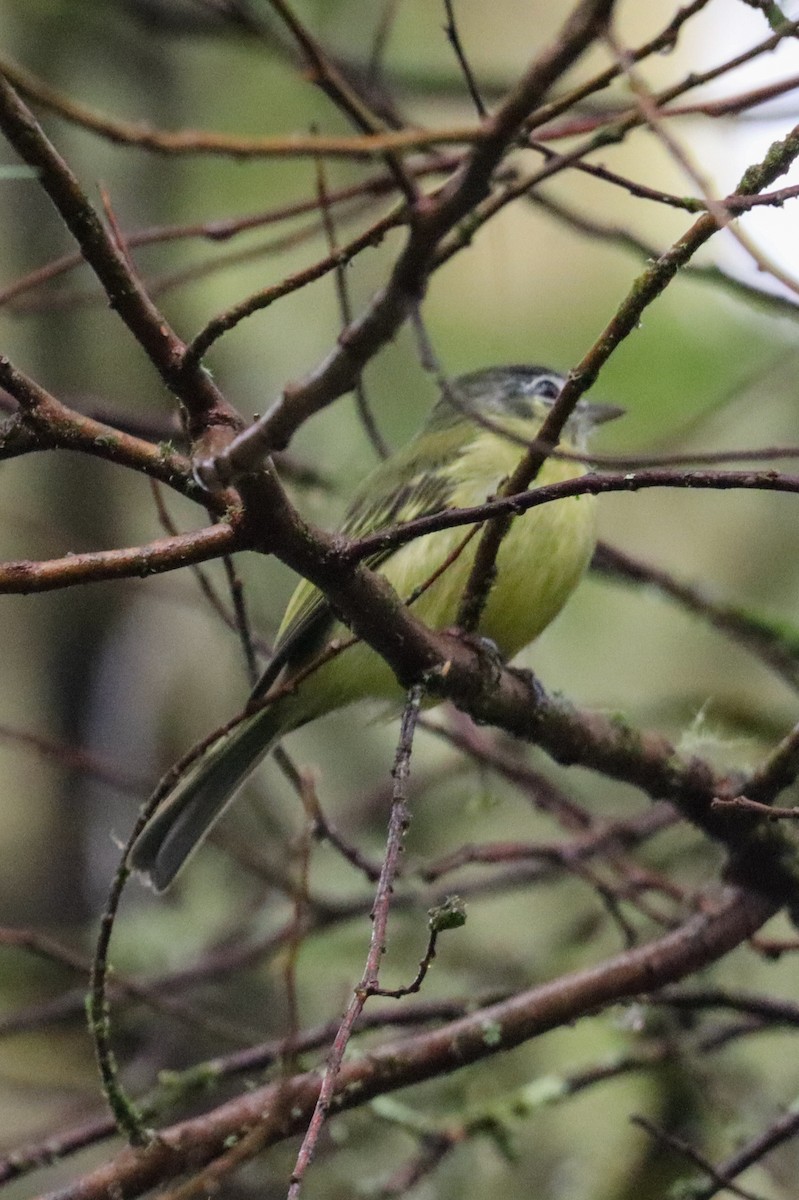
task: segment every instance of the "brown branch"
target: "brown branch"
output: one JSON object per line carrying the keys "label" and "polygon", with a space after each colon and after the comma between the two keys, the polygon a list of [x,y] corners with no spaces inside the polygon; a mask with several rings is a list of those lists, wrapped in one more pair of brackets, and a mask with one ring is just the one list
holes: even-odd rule
{"label": "brown branch", "polygon": [[777,1118],[764,1132],[744,1145],[737,1152],[714,1169],[714,1180],[705,1187],[697,1187],[693,1189],[693,1200],[709,1200],[718,1193],[717,1179],[727,1180],[733,1178],[761,1159],[778,1146],[796,1136],[799,1129],[799,1113],[792,1110]]}
{"label": "brown branch", "polygon": [[[361,94],[354,89],[335,63],[299,19],[285,0],[269,0],[270,5],[290,30],[297,42],[306,61],[311,78],[355,126],[367,135],[379,135],[385,132],[385,125],[366,104]],[[413,176],[407,172],[401,156],[391,149],[387,149],[384,155],[386,166],[394,178],[400,192],[412,206],[417,200],[418,190]]]}
{"label": "brown branch", "polygon": [[[161,297],[176,289],[196,283],[239,264],[252,264],[265,257],[276,256],[317,239],[320,229],[320,221],[314,220],[290,232],[266,240],[258,244],[213,255],[174,271],[150,275],[145,278],[145,284],[151,299]],[[17,301],[10,306],[14,315],[28,315],[32,313],[56,311],[64,308],[97,307],[103,304],[105,295],[102,288],[65,288]],[[342,215],[342,222],[353,223],[372,203],[366,198],[353,205]]]}
{"label": "brown branch", "polygon": [[[430,630],[417,622],[384,578],[352,562],[365,554],[366,539],[347,552],[340,538],[322,534],[303,522],[268,475],[243,481],[245,504],[255,490],[254,503],[269,513],[268,529],[259,532],[265,543],[258,548],[277,550],[281,559],[323,590],[337,612],[348,615],[354,632],[386,659],[403,687],[424,679],[429,692],[449,698],[473,716],[541,746],[559,762],[579,763],[642,788],[650,797],[672,800],[687,819],[729,848],[742,879],[755,879],[769,893],[790,901],[796,886],[791,853],[777,828],[714,813],[709,807],[714,796],[730,794],[728,783],[714,780],[708,765],[698,761],[683,763],[665,739],[633,730],[623,722],[592,713],[578,713],[564,701],[547,698],[537,682],[510,670],[486,673],[480,655],[462,639]],[[610,477],[584,477],[558,486],[560,496],[594,490],[634,490],[638,487],[662,486],[670,472],[644,472]],[[707,487],[751,486],[796,491],[799,481],[769,473],[709,472],[677,476]],[[432,522],[461,523],[482,519],[484,508],[413,522],[416,534],[445,526]],[[544,488],[499,502],[533,507]],[[393,544],[408,539],[406,534],[394,532],[388,539]],[[373,551],[385,535],[367,541]]]}
{"label": "brown branch", "polygon": [[30,750],[44,759],[54,761],[63,771],[73,771],[85,777],[100,781],[105,785],[123,794],[129,794],[140,800],[146,795],[150,780],[145,777],[125,771],[123,767],[80,747],[66,742],[60,742],[25,729],[16,728],[0,723],[0,739]]}
{"label": "brown branch", "polygon": [[743,1200],[763,1200],[762,1196],[740,1188],[733,1184],[729,1176],[722,1175],[708,1160],[686,1141],[666,1131],[642,1116],[632,1116],[631,1122],[640,1127],[654,1139],[690,1161],[711,1178],[715,1190],[722,1189]]}
{"label": "brown branch", "polygon": [[799,1028],[799,1005],[794,1002],[728,988],[704,988],[666,989],[650,998],[654,1005],[663,1005],[689,1011],[697,1011],[712,1008],[719,1008],[756,1017],[767,1024]]}
{"label": "brown branch", "polygon": [[[773,914],[774,906],[760,895],[730,888],[720,904],[657,940],[478,1011],[438,1029],[371,1050],[369,1055],[342,1063],[331,1104],[334,1112],[362,1106],[375,1096],[442,1075],[507,1050],[604,1007],[676,981],[717,960],[752,934]],[[206,1114],[167,1129],[143,1153],[129,1150],[48,1196],[46,1200],[105,1200],[109,1194],[127,1200],[187,1171],[195,1171],[225,1152],[231,1141],[257,1129],[259,1149],[302,1131],[320,1096],[321,1077],[315,1070],[244,1094]]]}
{"label": "brown branch", "polygon": [[[146,984],[116,972],[115,987],[120,996],[143,1001],[154,1010],[188,1025],[193,1029],[222,1038],[237,1045],[248,1036],[249,1031],[212,1015],[198,1006],[194,1007],[167,991],[159,993]],[[80,953],[35,930],[0,927],[0,946],[22,950],[77,973],[88,981],[92,962]]]}
{"label": "brown branch", "polygon": [[479,91],[476,81],[461,40],[454,13],[453,0],[444,0],[444,6],[446,15],[445,32],[454,52],[479,119],[485,119],[488,114]]}
{"label": "brown branch", "polygon": [[692,115],[700,115],[716,118],[736,115],[793,91],[799,87],[799,76],[794,75],[770,84],[750,89],[722,99],[705,101],[691,105],[673,106],[662,113],[662,117],[670,117]]}
{"label": "brown branch", "polygon": [[239,532],[233,524],[219,523],[198,531],[156,540],[141,546],[68,555],[62,558],[42,561],[23,560],[0,563],[0,594],[28,594],[55,590],[87,583],[128,578],[142,578],[217,558],[242,548]]}
{"label": "brown branch", "polygon": [[630,819],[599,823],[597,828],[571,839],[551,843],[514,841],[464,845],[422,868],[420,874],[427,883],[437,881],[445,875],[470,863],[491,864],[534,859],[572,869],[585,860],[604,855],[621,847],[629,848],[645,843],[658,833],[674,824],[674,813],[667,805]]}
{"label": "brown branch", "polygon": [[653,588],[701,618],[714,628],[727,635],[748,651],[756,655],[772,670],[778,672],[789,685],[795,688],[799,685],[799,644],[794,646],[789,641],[785,631],[780,629],[777,622],[770,624],[753,613],[738,606],[721,603],[707,594],[704,589],[681,581],[661,569],[625,554],[616,547],[599,542],[592,563],[592,570],[615,580],[634,583]]}
{"label": "brown branch", "polygon": [[[471,126],[437,130],[405,129],[355,137],[335,137],[294,135],[256,138],[193,130],[169,131],[155,129],[147,122],[127,122],[110,118],[65,95],[10,59],[1,57],[0,69],[24,96],[67,121],[78,125],[115,143],[135,146],[163,154],[218,154],[238,159],[255,156],[368,158],[394,151],[434,148],[439,145],[472,143],[481,137],[481,128]],[[614,65],[536,111],[536,124],[543,124],[606,87],[618,77],[619,71]],[[633,52],[633,59],[637,62],[653,54],[673,50],[683,25],[706,6],[709,0],[694,0],[680,9],[672,20],[659,34]],[[764,53],[778,43],[772,38],[765,46],[756,48],[755,53]]]}
{"label": "brown branch", "polygon": [[[353,314],[347,279],[346,262],[341,258],[334,220],[328,198],[327,182],[321,161],[317,166],[317,192],[324,230],[328,246],[329,256],[336,260],[334,275],[337,298],[342,325],[347,328],[352,322]],[[358,376],[354,389],[357,413],[368,440],[379,459],[389,458],[390,451],[382,436],[370,406],[362,376]]]}
{"label": "brown branch", "polygon": [[[683,80],[656,94],[655,99],[658,105],[663,106],[679,96],[731,73],[737,68],[773,51],[788,37],[795,37],[799,31],[799,19],[782,23],[781,28],[763,41],[703,72],[690,72]],[[595,128],[606,123],[609,117],[615,122],[625,125],[634,117],[630,109],[619,113],[603,114],[598,117],[588,117],[547,132],[549,137],[566,136]],[[548,120],[571,107],[575,100],[567,96],[558,104],[552,104],[553,114],[545,118]],[[643,56],[639,50],[630,53],[632,63],[638,63]],[[622,69],[617,63],[612,79],[618,77]],[[536,124],[542,121],[542,110],[536,114]]]}
{"label": "brown branch", "polygon": [[[254,658],[256,644],[258,650],[266,657],[270,657],[273,649],[262,639],[253,637],[246,620],[236,610],[241,586],[230,559],[226,555],[223,561],[234,603],[232,611],[228,610],[214,583],[207,572],[198,566],[190,568],[203,599],[226,627],[236,633],[243,642],[250,676],[254,685],[257,674],[256,670],[250,668],[250,657]],[[180,536],[180,530],[170,515],[157,482],[151,480],[151,492],[160,524],[165,533],[170,537]],[[246,638],[242,636],[246,624]]]}
{"label": "brown branch", "polygon": [[518,516],[539,506],[571,496],[634,492],[662,487],[697,490],[760,490],[795,494],[799,492],[799,476],[771,471],[677,471],[653,469],[620,473],[595,473],[537,487],[528,491],[498,498],[472,507],[447,510],[400,524],[351,542],[340,548],[341,557],[350,562],[361,561],[377,553],[395,548],[419,537],[445,529],[476,524],[495,517],[510,514]]}
{"label": "brown branch", "polygon": [[771,807],[771,802],[777,795],[795,782],[799,771],[799,725],[796,725],[778,744],[750,776],[741,791],[746,793],[747,800],[756,804]]}
{"label": "brown branch", "polygon": [[411,214],[411,233],[386,285],[363,314],[340,336],[339,343],[324,362],[301,382],[287,387],[281,399],[259,420],[214,457],[197,463],[197,472],[212,488],[250,470],[270,451],[283,448],[302,422],[352,387],[363,365],[393,336],[423,292],[439,241],[489,192],[491,176],[525,119],[540,103],[547,91],[593,42],[609,17],[613,0],[582,0],[552,43],[540,54],[496,113],[482,126],[481,137],[463,166],[435,197],[421,199]]}
{"label": "brown branch", "polygon": [[344,266],[363,250],[380,244],[386,233],[404,222],[406,218],[402,212],[391,212],[333,253],[284,279],[245,298],[210,320],[187,347],[184,361],[186,369],[193,369],[222,335],[256,312],[261,312],[278,300],[316,281],[332,271]]}
{"label": "brown branch", "polygon": [[[677,273],[719,228],[716,218],[709,212],[702,215],[684,235],[635,281],[627,296],[599,337],[575,368],[570,371],[561,393],[538,433],[539,444],[556,446],[566,422],[583,393],[594,383],[601,369],[621,342],[636,328],[644,311],[665,289]],[[470,632],[477,627],[491,587],[497,552],[514,518],[512,513],[494,519],[486,526],[475,554],[473,567],[462,596],[457,624]],[[786,171],[799,153],[799,124],[780,142],[775,142],[761,163],[751,166],[740,179],[736,192],[746,194],[761,191]],[[546,459],[547,453],[540,445],[528,450],[504,487],[503,494],[511,496],[528,489]]]}
{"label": "brown branch", "polygon": [[[535,126],[547,124],[563,113],[609,86],[621,73],[619,64],[612,64],[602,72],[553,101],[541,106],[535,115]],[[694,0],[679,9],[669,24],[651,40],[636,49],[632,54],[633,61],[638,62],[655,54],[670,53],[676,45],[681,31],[684,25],[707,6],[710,0]]]}
{"label": "brown branch", "polygon": [[769,258],[738,224],[732,222],[730,210],[716,196],[709,179],[676,138],[672,136],[663,119],[657,102],[633,66],[629,54],[609,31],[606,39],[626,71],[628,81],[646,123],[665,148],[675,162],[699,187],[709,214],[714,218],[718,228],[724,228],[739,244],[752,261],[755,268],[781,284],[795,295],[799,297],[799,281],[772,258]]}
{"label": "brown branch", "polygon": [[157,445],[128,433],[117,427],[82,414],[65,405],[17,368],[4,356],[0,355],[0,385],[16,400],[20,410],[4,428],[0,428],[0,459],[34,451],[58,448],[78,451],[140,472],[169,486],[192,500],[202,498],[206,506],[220,514],[225,512],[227,500],[206,496],[193,479],[189,459],[174,452],[169,445]]}
{"label": "brown branch", "polygon": [[189,416],[190,431],[193,437],[211,426],[240,428],[241,418],[223,397],[207,373],[196,370],[183,372],[184,344],[149,297],[110,233],[106,230],[70,168],[47,138],[35,119],[4,76],[0,73],[0,128],[22,159],[36,170],[40,184],[78,244],[84,257],[104,287],[110,303],[156,367],[167,386],[180,398]]}
{"label": "brown branch", "polygon": [[716,808],[736,810],[768,816],[771,820],[780,819],[799,819],[799,807],[783,807],[767,804],[750,799],[744,795],[734,797],[724,798],[716,798],[713,803]]}
{"label": "brown branch", "polygon": [[[204,222],[151,227],[123,232],[125,240],[130,249],[186,239],[200,239],[216,242],[225,242],[243,233],[318,211],[318,199],[301,200],[269,210],[240,217],[217,218]],[[26,291],[40,286],[84,264],[83,256],[78,252],[60,257],[18,279],[0,290],[0,308]],[[374,175],[357,184],[330,190],[328,200],[331,207],[353,200],[378,198],[393,192],[394,182],[390,175]],[[414,170],[419,176],[451,172],[458,160],[443,156],[431,162],[409,164],[408,170]]]}
{"label": "brown branch", "polygon": [[373,159],[394,152],[423,150],[441,145],[470,144],[481,137],[479,126],[461,126],[428,131],[418,129],[386,130],[353,136],[299,135],[252,137],[208,131],[182,130],[159,130],[144,122],[128,122],[108,117],[58,91],[4,56],[0,61],[0,70],[27,99],[57,114],[64,119],[103,137],[113,143],[137,147],[164,155],[220,155],[237,159],[256,157]]}
{"label": "brown branch", "polygon": [[[341,1022],[337,1019],[303,1030],[290,1041],[284,1037],[264,1042],[206,1060],[173,1077],[152,1095],[141,1101],[141,1109],[148,1118],[164,1112],[174,1098],[186,1099],[207,1090],[209,1083],[264,1070],[279,1063],[291,1049],[296,1053],[308,1053],[330,1044]],[[0,1156],[0,1185],[52,1164],[111,1137],[117,1132],[111,1115],[102,1115],[46,1138],[42,1142],[22,1147],[6,1157]],[[356,1024],[355,1033],[394,1028],[407,1028],[459,1018],[474,1010],[475,1000],[472,996],[468,1001],[450,1000],[412,1002],[402,1005],[381,1006],[363,1013]],[[480,1004],[495,1002],[500,997],[480,998]],[[601,1068],[593,1072],[594,1077],[603,1077]]]}
{"label": "brown branch", "polygon": [[372,911],[372,929],[368,953],[360,983],[356,986],[332,1045],[314,1108],[297,1157],[288,1194],[288,1200],[295,1200],[299,1196],[304,1176],[311,1163],[336,1090],[346,1052],[355,1026],[369,997],[377,988],[382,957],[385,953],[388,922],[394,883],[410,818],[407,800],[407,789],[410,772],[410,760],[423,691],[417,686],[410,689],[404,711],[392,774],[394,784],[385,853]]}

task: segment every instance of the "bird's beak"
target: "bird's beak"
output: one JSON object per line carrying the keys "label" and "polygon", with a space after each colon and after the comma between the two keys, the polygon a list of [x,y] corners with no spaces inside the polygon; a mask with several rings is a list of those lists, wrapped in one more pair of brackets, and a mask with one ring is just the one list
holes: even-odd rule
{"label": "bird's beak", "polygon": [[625,414],[627,410],[620,406],[603,403],[588,402],[587,406],[590,415],[591,423],[595,425],[600,425],[618,418]]}

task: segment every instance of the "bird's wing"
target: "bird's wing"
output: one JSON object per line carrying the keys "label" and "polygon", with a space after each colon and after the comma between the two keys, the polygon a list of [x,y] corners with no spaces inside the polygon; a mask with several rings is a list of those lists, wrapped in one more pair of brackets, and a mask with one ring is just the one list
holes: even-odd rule
{"label": "bird's wing", "polygon": [[[452,448],[448,448],[445,461],[421,465],[409,452],[399,454],[394,461],[379,468],[377,474],[369,477],[349,507],[340,532],[353,540],[410,520],[439,512],[450,506],[455,485],[449,471],[441,468],[453,462]],[[279,631],[274,655],[252,693],[253,698],[264,696],[287,664],[300,664],[308,661],[321,650],[332,634],[335,616],[325,595],[309,580],[302,580],[289,602]],[[379,552],[365,560],[367,566],[376,570],[395,552],[390,549]]]}

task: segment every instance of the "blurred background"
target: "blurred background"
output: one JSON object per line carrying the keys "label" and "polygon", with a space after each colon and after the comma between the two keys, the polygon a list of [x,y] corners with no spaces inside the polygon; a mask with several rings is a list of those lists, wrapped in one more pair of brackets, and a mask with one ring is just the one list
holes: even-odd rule
{"label": "blurred background", "polygon": [[[241,649],[188,572],[25,597],[0,596],[0,923],[51,934],[86,959],[116,861],[141,801],[160,774],[198,738],[239,709],[248,691]],[[252,135],[348,131],[332,104],[309,83],[270,7],[180,0],[6,0],[0,9],[1,53],[80,102],[123,121]],[[609,233],[586,232],[539,202],[511,204],[433,277],[423,312],[433,347],[450,376],[495,363],[534,361],[566,371],[597,338],[644,263],[609,234],[622,229],[659,253],[692,224],[690,215],[587,176],[565,171],[540,194]],[[720,278],[678,278],[606,366],[593,396],[624,405],[628,415],[604,431],[601,451],[634,455],[798,444],[795,296],[762,277],[727,236],[714,239],[702,260],[776,296],[748,297]],[[559,619],[524,657],[550,689],[663,733],[727,766],[752,766],[796,720],[796,692],[749,653],[657,593],[590,575]],[[702,1067],[636,1073],[516,1123],[512,1163],[491,1138],[473,1139],[413,1194],[423,1197],[537,1196],[624,1200],[684,1171],[627,1122],[632,1111],[667,1122],[674,1112],[718,1154],[729,1150],[733,1117],[749,1135],[798,1090],[797,1058],[784,1033],[730,1050],[709,1084]],[[262,870],[250,873],[217,846],[205,847],[173,893],[157,900],[131,884],[112,955],[119,970],[152,979],[227,948],[267,941],[292,911],[284,873],[296,869],[304,817],[276,766],[268,763],[222,827],[229,848],[257,847]],[[602,538],[718,598],[794,628],[799,574],[799,525],[794,497],[752,492],[650,491],[602,498]],[[84,267],[2,300],[0,350],[66,402],[162,439],[179,436],[171,397]],[[47,112],[43,124],[95,203],[102,187],[126,233],[271,214],[315,195],[317,166],[310,160],[157,155],[110,142]],[[20,949],[0,947],[0,1153],[102,1111],[80,1010],[85,976]],[[618,948],[618,934],[585,884],[569,876],[529,892],[501,891],[474,899],[466,929],[450,937],[425,988],[430,998],[525,986],[586,962]],[[0,555],[34,559],[149,541],[163,532],[151,489],[143,477],[63,451],[5,461],[0,472]],[[411,124],[464,125],[475,117],[436,2],[298,1],[295,7],[322,44],[352,70],[366,72],[383,37],[377,83]],[[228,237],[179,236],[134,250],[142,277],[180,335],[190,337],[216,312],[314,262],[328,251],[317,217],[306,212]],[[290,1018],[281,955],[254,959],[222,984],[212,975],[185,998],[211,1025],[206,1030],[136,1005],[119,1012],[118,1049],[132,1091],[148,1088],[158,1067],[178,1067],[252,1037],[281,1037]],[[333,280],[330,275],[247,319],[215,345],[206,362],[227,396],[249,420],[326,355],[342,326]],[[499,778],[456,759],[439,737],[418,736],[410,865],[488,839],[551,837],[551,824]],[[290,752],[316,769],[327,814],[373,858],[380,859],[396,723],[339,713],[290,737]],[[531,1081],[620,1055],[646,1022],[631,1011],[607,1013],[417,1092],[419,1107],[437,1115],[503,1099]],[[350,397],[307,423],[290,447],[293,461],[315,469],[312,482],[288,482],[304,515],[333,528],[351,490],[376,460]],[[490,107],[562,20],[561,5],[502,0],[486,6],[466,0],[455,6],[461,40]],[[796,91],[738,118],[685,117],[671,127],[721,196],[796,122]],[[399,1120],[356,1113],[336,1121],[322,1166],[309,1179],[307,1196],[350,1196],[353,1177],[374,1185],[408,1154],[412,1141]],[[73,250],[69,236],[33,180],[0,171],[1,288]],[[763,13],[731,0],[711,0],[670,54],[647,59],[640,72],[655,90],[769,37]],[[366,370],[364,381],[380,432],[391,447],[404,443],[436,397],[407,328]],[[364,918],[305,942],[297,969],[302,1026],[335,1017],[360,971],[369,931]],[[658,191],[696,195],[698,188],[651,133],[639,131],[593,159]],[[269,642],[296,580],[282,564],[248,555],[237,562],[256,631]],[[515,749],[581,800],[614,817],[641,811],[642,797],[585,772],[557,770],[530,750]],[[696,834],[680,830],[651,846],[651,865],[694,887],[719,864]],[[386,972],[395,984],[411,975],[424,948],[424,903],[409,901],[396,915]],[[382,283],[404,237],[396,231],[356,259],[346,274],[356,313]],[[313,850],[312,893],[332,901],[369,895],[368,885],[325,845]],[[751,230],[785,270],[796,269],[797,221],[791,204],[759,212]],[[739,953],[727,969],[739,985],[795,996],[799,977],[790,956],[770,964]],[[720,97],[798,72],[799,49],[793,39],[754,76],[733,71],[689,100]],[[617,35],[627,47],[641,44],[667,21],[671,6],[619,4]],[[225,1195],[280,1195],[296,1149],[285,1146],[269,1163],[272,1192],[257,1161]],[[355,199],[333,213],[341,242],[392,205]],[[799,1158],[789,1148],[757,1179],[769,1197],[789,1197]],[[383,173],[379,164],[327,161],[323,167],[329,193]],[[105,1145],[35,1178],[50,1187],[108,1151]],[[200,526],[205,516],[171,493],[163,501],[180,529]],[[610,59],[594,51],[571,75],[585,79]],[[620,83],[597,102],[611,105],[630,95]],[[10,1198],[34,1194],[30,1178],[8,1187]],[[224,596],[225,574],[216,563],[206,572]],[[104,770],[80,770],[78,750]],[[528,169],[541,160],[528,150],[518,157]]]}

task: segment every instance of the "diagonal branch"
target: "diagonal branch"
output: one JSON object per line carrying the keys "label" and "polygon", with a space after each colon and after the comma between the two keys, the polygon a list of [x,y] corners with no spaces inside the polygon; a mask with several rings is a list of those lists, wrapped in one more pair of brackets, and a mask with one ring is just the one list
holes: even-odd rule
{"label": "diagonal branch", "polygon": [[[525,454],[502,491],[509,496],[525,491],[536,477],[548,454],[546,447],[556,447],[563,429],[581,396],[593,385],[601,369],[619,345],[637,326],[644,311],[665,289],[675,276],[720,227],[714,213],[706,212],[663,254],[635,280],[628,294],[608,324],[582,359],[569,373],[562,391],[539,431],[537,441]],[[487,525],[477,549],[471,574],[464,590],[457,623],[469,632],[477,627],[491,587],[497,553],[513,519],[512,514],[494,519]],[[736,192],[747,196],[760,191],[786,172],[799,154],[799,128],[798,124],[783,140],[773,144],[761,162],[748,168],[740,179]]]}
{"label": "diagonal branch", "polygon": [[[719,904],[653,942],[535,988],[443,1026],[376,1049],[342,1064],[332,1102],[334,1112],[362,1106],[374,1097],[448,1073],[510,1049],[614,1003],[660,988],[716,961],[754,933],[774,913],[773,905],[762,896],[740,889],[729,889]],[[321,1077],[313,1071],[243,1094],[208,1113],[166,1129],[143,1153],[130,1150],[42,1200],[105,1200],[110,1195],[127,1200],[188,1171],[195,1171],[220,1155],[248,1131],[258,1128],[258,1149],[283,1140],[304,1129],[319,1097]]]}
{"label": "diagonal branch", "polygon": [[209,487],[216,487],[252,470],[270,451],[283,448],[303,421],[352,387],[365,363],[394,335],[422,296],[438,243],[488,193],[492,174],[528,115],[537,108],[550,88],[598,37],[609,18],[614,0],[582,0],[551,44],[540,54],[495,114],[483,124],[482,136],[462,166],[433,198],[422,198],[411,212],[411,232],[386,286],[376,295],[367,309],[339,338],[339,343],[318,368],[297,383],[287,387],[281,399],[219,454],[197,463],[197,473]]}
{"label": "diagonal branch", "polygon": [[126,258],[88,200],[73,172],[46,136],[36,120],[5,77],[0,72],[0,128],[22,159],[36,170],[40,184],[77,242],[85,259],[104,287],[111,307],[116,311],[156,367],[165,383],[181,400],[190,416],[190,431],[194,436],[212,424],[238,428],[242,423],[239,415],[224,398],[207,373],[196,370],[187,375],[182,370],[185,345],[150,299]]}

